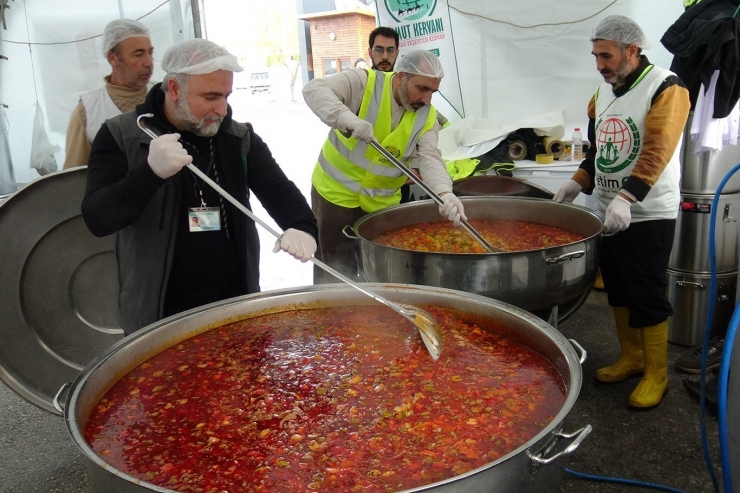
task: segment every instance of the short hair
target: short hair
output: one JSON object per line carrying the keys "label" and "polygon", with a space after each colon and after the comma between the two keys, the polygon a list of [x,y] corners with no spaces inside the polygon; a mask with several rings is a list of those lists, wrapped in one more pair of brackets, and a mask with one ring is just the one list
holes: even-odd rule
{"label": "short hair", "polygon": [[399,36],[397,32],[392,28],[386,27],[381,26],[376,28],[370,33],[369,38],[369,48],[372,49],[374,45],[375,38],[379,35],[386,37],[392,38],[394,39],[396,48],[398,48],[399,42]]}

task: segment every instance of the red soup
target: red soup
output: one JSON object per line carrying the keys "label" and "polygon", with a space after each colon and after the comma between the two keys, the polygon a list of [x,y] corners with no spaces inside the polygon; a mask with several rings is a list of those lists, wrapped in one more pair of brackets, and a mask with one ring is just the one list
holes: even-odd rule
{"label": "red soup", "polygon": [[[583,240],[583,236],[554,226],[532,222],[497,219],[484,219],[482,220],[470,220],[469,224],[478,231],[491,246],[509,252],[527,251],[555,247]],[[454,227],[450,221],[435,221],[416,224],[404,227],[382,234],[373,241],[383,245],[414,251],[444,253],[486,253],[485,248],[461,227]]]}
{"label": "red soup", "polygon": [[216,328],[162,351],[121,378],[98,403],[88,421],[84,436],[95,452],[114,467],[144,481],[177,491],[214,493],[265,492],[393,492],[420,486],[461,474],[495,460],[529,441],[553,419],[565,401],[564,383],[552,364],[541,355],[464,321],[449,309],[429,308],[442,327],[445,345],[439,361],[433,361],[412,324],[385,307],[366,306],[292,311],[245,320]]}

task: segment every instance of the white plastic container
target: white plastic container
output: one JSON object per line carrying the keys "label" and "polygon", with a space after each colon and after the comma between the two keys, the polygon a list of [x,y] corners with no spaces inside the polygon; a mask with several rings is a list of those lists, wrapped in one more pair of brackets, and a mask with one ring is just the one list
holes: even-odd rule
{"label": "white plastic container", "polygon": [[[516,167],[512,172],[513,176],[522,179],[556,193],[562,185],[570,179],[578,168],[579,163],[573,162],[566,162],[557,161],[553,164],[541,165],[533,161],[526,160],[516,161]],[[587,195],[582,193],[577,196],[573,203],[582,206],[595,210],[595,198],[591,195]]]}
{"label": "white plastic container", "polygon": [[579,164],[583,159],[583,138],[580,128],[576,127],[572,135],[572,147],[571,158],[572,162]]}

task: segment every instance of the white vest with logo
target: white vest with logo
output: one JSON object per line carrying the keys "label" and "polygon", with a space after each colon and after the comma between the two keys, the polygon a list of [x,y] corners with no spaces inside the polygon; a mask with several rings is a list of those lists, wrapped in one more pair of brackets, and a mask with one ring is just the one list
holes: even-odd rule
{"label": "white vest with logo", "polygon": [[[652,66],[633,86],[628,92],[620,97],[615,98],[610,84],[605,83],[600,86],[596,95],[595,122],[596,143],[595,168],[595,193],[598,209],[603,213],[620,190],[623,184],[631,174],[643,149],[645,130],[645,118],[651,107],[652,99],[656,91],[667,77],[674,74],[667,70]],[[677,218],[680,199],[680,168],[679,155],[681,147],[680,139],[673,155],[656,182],[643,200],[632,205],[631,210],[632,222],[661,219],[673,219]]]}

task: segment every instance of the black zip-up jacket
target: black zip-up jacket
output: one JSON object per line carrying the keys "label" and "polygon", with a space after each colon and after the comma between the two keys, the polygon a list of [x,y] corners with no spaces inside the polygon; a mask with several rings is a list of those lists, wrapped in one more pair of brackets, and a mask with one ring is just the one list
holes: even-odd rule
{"label": "black zip-up jacket", "polygon": [[[165,95],[157,84],[149,93],[145,102],[133,111],[108,120],[94,140],[88,165],[87,185],[82,205],[82,215],[89,230],[98,237],[117,233],[116,252],[118,267],[118,322],[127,335],[162,318],[178,234],[178,224],[188,212],[182,196],[182,183],[186,168],[167,180],[160,179],[152,170],[147,161],[150,138],[137,127],[135,118],[144,113],[153,113],[154,117],[146,120],[149,127],[159,134],[177,131],[165,117],[163,109]],[[254,133],[250,124],[233,122],[230,109],[214,139],[214,148],[220,164],[220,185],[249,208],[250,189],[282,230],[294,228],[318,237],[317,224],[309,205],[294,183],[287,178],[272,156],[266,144]],[[229,227],[233,233],[239,265],[231,267],[239,270],[241,281],[241,294],[259,292],[259,241],[255,224],[228,202],[224,201],[228,210]],[[179,130],[183,140],[198,141],[199,137]],[[192,262],[213,261],[206,251]],[[210,299],[200,304],[215,301]]]}

